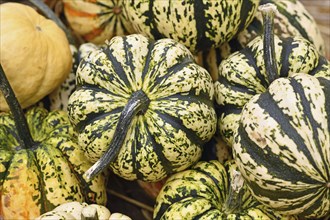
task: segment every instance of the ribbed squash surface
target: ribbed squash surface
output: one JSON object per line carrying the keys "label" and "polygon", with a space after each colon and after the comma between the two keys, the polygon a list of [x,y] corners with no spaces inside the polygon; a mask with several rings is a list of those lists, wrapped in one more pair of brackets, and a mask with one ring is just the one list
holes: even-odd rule
{"label": "ribbed squash surface", "polygon": [[171,39],[164,39],[153,42],[141,35],[131,35],[124,37],[115,37],[106,45],[92,52],[82,60],[77,72],[77,80],[78,88],[69,99],[69,113],[71,121],[79,133],[79,142],[85,151],[90,160],[94,162],[100,158],[109,146],[109,144],[114,137],[114,132],[122,111],[133,95],[139,93],[145,95],[149,101],[143,104],[143,110],[134,117],[128,127],[128,131],[123,144],[117,158],[111,165],[112,171],[127,179],[141,179],[149,181],[157,181],[171,173],[185,169],[200,158],[203,144],[210,140],[215,131],[216,125],[216,116],[213,104],[214,89],[211,77],[206,70],[194,63],[192,55],[188,49]]}

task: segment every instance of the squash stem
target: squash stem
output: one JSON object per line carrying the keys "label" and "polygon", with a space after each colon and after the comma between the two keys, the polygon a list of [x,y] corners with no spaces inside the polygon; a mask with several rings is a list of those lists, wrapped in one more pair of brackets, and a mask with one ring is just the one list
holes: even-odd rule
{"label": "squash stem", "polygon": [[87,206],[82,209],[81,216],[81,220],[99,220],[99,219],[98,215],[97,210],[96,208],[91,206]]}
{"label": "squash stem", "polygon": [[84,175],[89,182],[92,179],[99,173],[105,169],[117,156],[125,139],[131,123],[134,117],[139,113],[146,111],[150,101],[146,94],[142,90],[138,90],[132,94],[128,102],[124,108],[119,118],[113,137],[111,141],[108,149],[98,161],[91,167],[86,171]]}
{"label": "squash stem", "polygon": [[0,63],[0,90],[1,90],[8,105],[13,116],[14,121],[16,126],[19,138],[18,139],[20,143],[21,148],[26,149],[34,145],[34,142],[29,129],[27,121],[24,115],[23,109],[22,109],[8,80],[3,69],[2,65]]}
{"label": "squash stem", "polygon": [[268,77],[269,84],[271,84],[274,80],[278,78],[278,71],[276,61],[275,49],[274,36],[274,16],[277,10],[276,6],[273,4],[270,3],[259,6],[259,10],[261,11],[263,18],[264,31],[263,36],[263,45],[264,57],[266,73],[267,73]]}
{"label": "squash stem", "polygon": [[36,7],[49,19],[50,19],[56,23],[65,33],[69,42],[71,45],[75,45],[75,40],[71,32],[64,24],[61,20],[46,4],[40,0],[28,0]]}

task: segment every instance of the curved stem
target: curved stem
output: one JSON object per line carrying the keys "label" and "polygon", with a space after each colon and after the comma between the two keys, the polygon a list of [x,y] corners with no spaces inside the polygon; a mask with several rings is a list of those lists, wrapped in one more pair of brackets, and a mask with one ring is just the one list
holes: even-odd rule
{"label": "curved stem", "polygon": [[34,142],[29,129],[27,121],[24,115],[24,113],[16,97],[4,72],[2,65],[0,63],[0,90],[1,90],[10,109],[16,126],[19,138],[20,146],[21,148],[26,149],[34,145]]}
{"label": "curved stem", "polygon": [[275,51],[274,34],[274,16],[277,10],[275,5],[270,3],[269,3],[259,6],[259,10],[261,11],[263,18],[264,31],[263,36],[263,45],[264,57],[266,72],[268,74],[268,78],[269,84],[278,78],[278,71],[276,61]]}
{"label": "curved stem", "polygon": [[58,18],[54,12],[43,2],[40,0],[29,0],[32,4],[38,8],[46,17],[54,21],[65,33],[67,37],[70,44],[75,45],[75,41],[70,30],[64,25],[60,18]]}
{"label": "curved stem", "polygon": [[113,137],[111,141],[108,149],[100,159],[91,167],[86,171],[84,175],[88,181],[92,179],[99,173],[105,169],[117,156],[125,139],[131,123],[134,117],[140,112],[146,111],[150,101],[146,94],[142,90],[138,90],[132,94],[130,99],[124,108],[119,118]]}

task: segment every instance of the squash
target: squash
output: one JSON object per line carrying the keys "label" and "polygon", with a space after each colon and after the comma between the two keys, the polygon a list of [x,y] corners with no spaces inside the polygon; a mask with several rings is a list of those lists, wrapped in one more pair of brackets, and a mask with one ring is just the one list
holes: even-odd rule
{"label": "squash", "polygon": [[32,107],[26,110],[25,116],[11,88],[1,65],[0,66],[0,88],[10,107],[11,113],[0,113],[0,120],[0,219],[32,219],[43,213],[51,210],[55,207],[64,202],[73,201],[88,202],[102,204],[106,203],[105,177],[101,175],[88,182],[84,179],[83,174],[91,165],[84,156],[84,152],[79,146],[75,135],[67,114],[63,111],[56,111],[48,112],[46,109],[38,107]]}
{"label": "squash", "polygon": [[[272,3],[277,6],[278,10],[274,17],[274,33],[282,38],[298,36],[302,36],[313,44],[321,55],[325,55],[325,43],[319,27],[311,14],[299,0],[290,1],[286,0],[261,0],[259,5],[263,5],[268,3]],[[217,80],[218,74],[218,68],[222,60],[226,59],[231,54],[242,49],[256,37],[262,35],[263,31],[262,18],[261,12],[257,11],[251,23],[247,26],[248,27],[237,34],[233,39],[217,48],[212,48],[198,53],[202,60],[200,64],[209,71],[215,81]]]}
{"label": "squash", "polygon": [[214,91],[212,79],[206,70],[196,64],[190,51],[182,45],[171,39],[164,39],[153,41],[139,34],[135,34],[122,37],[117,36],[98,49],[89,53],[87,57],[83,58],[77,70],[77,90],[70,96],[68,108],[69,116],[71,122],[78,134],[78,140],[90,161],[96,162],[86,173],[86,178],[91,178],[110,164],[112,171],[123,178],[130,180],[138,179],[150,182],[155,182],[164,178],[170,174],[187,168],[197,161],[201,157],[203,144],[210,140],[216,129],[216,115],[213,101]]}
{"label": "squash", "polygon": [[34,220],[81,220],[79,219],[90,220],[131,220],[131,218],[123,214],[119,213],[111,213],[107,207],[101,205],[93,204],[82,203],[76,201],[65,203],[57,207],[53,210],[43,214]]}
{"label": "squash", "polygon": [[64,13],[67,20],[69,24],[73,31],[83,38],[84,41],[89,42],[96,44],[103,44],[106,40],[110,39],[115,36],[121,36],[134,33],[134,29],[130,23],[127,19],[123,9],[122,9],[124,0],[74,0],[76,1],[68,0],[63,0],[64,4]]}
{"label": "squash", "polygon": [[162,219],[252,219],[261,219],[265,220],[276,219],[298,219],[293,216],[283,216],[266,208],[255,200],[247,189],[243,179],[240,174],[234,160],[229,160],[223,165],[218,161],[212,160],[210,161],[200,161],[188,170],[182,171],[172,175],[166,182],[157,197],[153,215],[153,219],[157,220]]}
{"label": "squash", "polygon": [[[284,38],[290,37],[298,35],[302,36],[313,44],[321,55],[325,55],[325,43],[320,30],[314,18],[311,14],[299,0],[292,1],[282,0],[261,0],[259,5],[264,5],[270,3],[274,4],[277,8],[278,11],[274,17],[274,32],[275,34]],[[255,17],[249,26],[244,30],[238,34],[238,40],[243,47],[247,45],[251,40],[263,33],[262,17],[262,13],[257,11]]]}
{"label": "squash", "polygon": [[[234,133],[237,129],[242,109],[247,102],[255,95],[266,91],[273,79],[280,77],[287,77],[299,72],[314,75],[321,74],[324,72],[329,72],[329,62],[325,57],[320,55],[314,45],[302,37],[298,36],[285,38],[277,37],[273,32],[274,28],[273,23],[265,29],[264,35],[256,38],[243,49],[232,54],[219,65],[218,74],[218,79],[215,83],[215,99],[219,110],[218,127],[220,133],[223,139],[227,142],[229,146],[232,146]],[[274,59],[277,69],[271,72],[266,65],[273,61],[268,58],[264,62],[264,50],[269,52],[272,43],[263,44],[263,39],[271,39],[274,38],[274,51],[276,51]]]}
{"label": "squash", "polygon": [[264,93],[254,96],[244,107],[233,147],[234,157],[253,194],[260,202],[273,209],[288,215],[298,215],[309,218],[321,218],[330,214],[330,123],[329,119],[330,109],[330,75],[317,77],[304,74],[297,74],[288,78],[281,78],[274,81]]}
{"label": "squash", "polygon": [[217,160],[223,164],[226,161],[232,159],[232,150],[230,146],[224,141],[218,133],[219,132],[216,132],[209,142],[207,142],[204,146],[203,152],[202,156],[200,160],[206,161],[213,160]]}
{"label": "squash", "polygon": [[[47,19],[35,11],[32,7],[18,3],[2,3],[0,7],[0,61],[20,103],[23,108],[31,106],[39,101],[51,92],[63,82],[70,72],[72,64],[71,54],[68,40],[64,32],[51,20]],[[9,111],[8,106],[2,94],[0,97],[0,111]]]}
{"label": "squash", "polygon": [[143,34],[153,39],[170,38],[175,40],[183,44],[194,53],[198,51],[213,47],[217,47],[233,38],[238,33],[245,28],[252,20],[260,0],[240,0],[200,1],[182,1],[179,3],[175,1],[152,0],[148,1],[136,0],[138,1],[124,1],[124,7],[128,19],[132,24],[137,33]]}
{"label": "squash", "polygon": [[[272,80],[267,90],[254,96],[247,102],[242,110],[238,128],[235,134],[233,149],[234,157],[240,170],[255,198],[265,205],[286,215],[298,215],[304,218],[321,218],[330,214],[330,98],[330,71],[328,69],[320,72],[314,72],[312,76],[304,73],[291,73],[289,77]],[[266,56],[265,61],[268,74],[277,76],[277,63],[274,55]],[[273,10],[272,5],[265,5],[264,13],[265,19],[265,29],[270,28]],[[268,54],[274,54],[276,50],[272,46]],[[303,62],[310,58],[300,57]],[[270,39],[270,44],[275,43]],[[269,37],[267,32],[265,38]]]}

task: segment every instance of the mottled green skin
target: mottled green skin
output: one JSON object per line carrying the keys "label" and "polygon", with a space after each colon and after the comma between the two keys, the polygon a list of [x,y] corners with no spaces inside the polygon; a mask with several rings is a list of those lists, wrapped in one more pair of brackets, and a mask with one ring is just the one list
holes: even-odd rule
{"label": "mottled green skin", "polygon": [[235,162],[231,160],[222,165],[219,161],[213,160],[214,161],[203,162],[201,161],[189,169],[175,174],[168,179],[157,197],[153,215],[154,220],[165,219],[239,219],[249,220],[260,219],[266,220],[273,219],[296,219],[293,217],[285,217],[271,211],[256,201],[249,192],[244,182],[240,182],[239,173]]}
{"label": "mottled green skin", "polygon": [[5,219],[33,219],[43,213],[51,210],[55,207],[62,203],[72,201],[91,202],[105,204],[106,200],[105,179],[102,175],[97,176],[92,182],[87,183],[82,176],[91,165],[86,159],[82,150],[78,145],[67,115],[64,111],[55,111],[49,112],[43,108],[37,107],[28,110],[26,116],[31,134],[35,144],[27,149],[22,149],[18,142],[18,136],[12,116],[4,113],[0,114],[0,182],[1,200],[0,215]]}
{"label": "mottled green skin", "polygon": [[[263,5],[269,3],[275,4],[278,10],[275,14],[274,19],[274,33],[279,36],[284,37],[288,37],[301,36],[311,42],[316,48],[321,55],[325,55],[325,43],[319,27],[313,17],[299,0],[261,0],[259,5]],[[260,11],[257,11],[251,23],[235,37],[227,43],[222,44],[220,47],[211,49],[198,53],[201,60],[201,65],[208,70],[214,79],[217,80],[218,74],[218,68],[222,60],[226,59],[231,54],[244,48],[251,41],[256,37],[263,34],[263,28],[262,15]]]}
{"label": "mottled green skin", "polygon": [[193,52],[207,49],[213,47],[217,47],[233,38],[238,33],[245,28],[252,21],[258,6],[260,0],[222,0],[214,1],[206,0],[182,1],[170,0],[166,1],[162,0],[154,0],[146,1],[136,0],[134,1],[124,1],[124,7],[128,18],[137,32],[145,35],[154,39],[169,38],[173,39],[183,44]]}
{"label": "mottled green skin", "polygon": [[245,105],[241,115],[240,123],[234,140],[233,151],[235,160],[254,196],[262,203],[284,214],[293,214],[314,219],[324,217],[330,213],[330,93],[330,70],[316,77],[305,74],[298,74],[288,78],[281,78],[274,81],[266,92],[255,96]]}
{"label": "mottled green skin", "polygon": [[[263,41],[261,37],[257,37],[243,49],[232,54],[220,64],[218,72],[218,78],[215,84],[215,95],[217,106],[219,110],[218,126],[220,134],[229,145],[232,146],[234,133],[237,129],[242,109],[245,104],[255,95],[265,92],[269,86],[268,77],[265,68],[263,53]],[[278,70],[277,77],[287,77],[299,72],[313,75],[317,75],[325,73],[329,74],[330,65],[329,61],[324,57],[320,55],[315,47],[310,42],[303,38],[298,36],[293,38],[280,38],[275,35],[276,64]]]}
{"label": "mottled green skin", "polygon": [[79,144],[83,147],[88,158],[93,162],[97,161],[107,149],[112,139],[120,114],[133,93],[137,91],[143,91],[151,103],[143,103],[145,109],[133,118],[128,130],[125,140],[115,161],[111,163],[112,170],[117,174],[126,179],[139,179],[147,181],[158,181],[171,173],[186,169],[200,158],[202,151],[202,145],[211,139],[216,129],[216,116],[213,104],[214,89],[211,77],[206,70],[194,63],[192,55],[187,48],[171,39],[164,39],[153,42],[140,35],[131,35],[124,37],[115,37],[99,50],[95,50],[82,60],[77,72],[77,78],[78,88],[69,99],[69,113],[70,119],[78,133]]}

